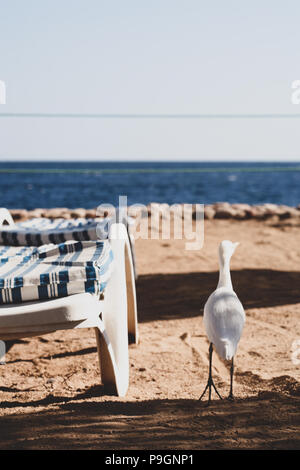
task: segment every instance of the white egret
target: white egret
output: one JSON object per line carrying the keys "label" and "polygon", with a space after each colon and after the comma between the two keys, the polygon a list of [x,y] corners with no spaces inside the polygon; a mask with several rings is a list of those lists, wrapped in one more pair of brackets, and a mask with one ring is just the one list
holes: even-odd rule
{"label": "white egret", "polygon": [[233,388],[234,358],[244,325],[245,321],[245,313],[242,305],[236,294],[233,290],[230,272],[230,259],[239,243],[234,243],[225,239],[219,246],[219,263],[220,267],[219,276],[219,281],[216,290],[211,294],[206,303],[204,309],[204,324],[207,336],[210,342],[209,349],[209,376],[207,384],[200,398],[202,399],[208,388],[209,392],[209,404],[211,399],[212,386],[219,397],[222,398],[219,393],[212,379],[212,361],[213,347],[215,347],[217,354],[224,360],[231,360],[230,377],[230,392],[228,398],[233,400]]}

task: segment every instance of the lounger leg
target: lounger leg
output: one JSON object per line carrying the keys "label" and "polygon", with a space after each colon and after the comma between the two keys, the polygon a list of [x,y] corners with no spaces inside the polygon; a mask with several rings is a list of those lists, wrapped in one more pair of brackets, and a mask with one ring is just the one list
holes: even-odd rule
{"label": "lounger leg", "polygon": [[[128,344],[127,349],[123,347],[123,357],[119,357],[115,355],[115,352],[120,353],[120,351],[114,351],[113,345],[112,345],[106,332],[101,324],[101,327],[95,328],[98,355],[102,382],[106,389],[112,393],[121,396],[125,396],[127,392],[129,381],[128,358]],[[123,341],[124,345],[127,340],[126,336]]]}
{"label": "lounger leg", "polygon": [[99,351],[101,368],[103,375],[103,382],[108,385],[114,382],[118,396],[124,396],[127,392],[129,381],[129,362],[128,339],[128,320],[127,297],[126,268],[126,253],[125,246],[127,234],[124,225],[120,224],[113,224],[110,231],[110,241],[114,256],[114,269],[108,285],[106,286],[104,298],[102,306],[102,318],[100,328],[103,328],[100,333],[99,342]]}
{"label": "lounger leg", "polygon": [[128,327],[128,335],[129,343],[133,343],[138,344],[139,340],[138,330],[137,309],[136,295],[135,282],[135,276],[133,266],[133,262],[131,254],[128,245],[125,244],[125,255],[126,277],[127,303]]}
{"label": "lounger leg", "polygon": [[97,348],[102,381],[104,386],[110,390],[114,394],[118,394],[117,385],[117,380],[114,361],[109,350],[109,345],[105,339],[103,334],[99,328],[95,328],[95,332],[97,344]]}

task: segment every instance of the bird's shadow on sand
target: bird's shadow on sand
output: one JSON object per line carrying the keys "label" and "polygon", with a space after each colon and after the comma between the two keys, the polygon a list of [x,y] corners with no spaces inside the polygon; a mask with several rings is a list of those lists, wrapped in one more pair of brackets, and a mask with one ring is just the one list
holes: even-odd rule
{"label": "bird's shadow on sand", "polygon": [[[137,290],[139,321],[142,322],[192,317],[203,313],[204,304],[211,293],[215,290],[218,280],[219,272],[192,272],[194,273],[140,275],[137,282]],[[300,272],[292,272],[262,269],[231,270],[234,289],[246,309],[259,308],[300,303]]]}
{"label": "bird's shadow on sand", "polygon": [[[191,399],[155,400],[131,402],[108,400],[104,402],[98,402],[93,399],[99,394],[94,386],[88,395],[90,400],[83,399],[82,393],[72,398],[52,396],[50,409],[41,411],[37,409],[33,412],[13,414],[0,418],[0,448],[5,449],[103,449],[107,450],[130,449],[224,449],[228,448],[285,449],[300,448],[299,426],[300,422],[299,409],[300,397],[291,397],[269,392],[264,393],[257,397],[232,402],[215,400],[208,407],[206,402]],[[26,407],[36,406],[37,402],[27,402]],[[14,403],[17,409],[21,404]]]}

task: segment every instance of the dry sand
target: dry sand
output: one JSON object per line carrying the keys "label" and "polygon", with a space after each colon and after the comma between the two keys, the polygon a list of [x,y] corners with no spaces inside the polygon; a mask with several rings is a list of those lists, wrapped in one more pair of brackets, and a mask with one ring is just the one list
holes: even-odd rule
{"label": "dry sand", "polygon": [[[106,395],[101,385],[93,330],[61,331],[41,337],[25,339],[14,344],[6,355],[7,365],[1,366],[0,397],[0,449],[239,449],[300,449],[300,366],[292,363],[291,347],[294,340],[300,339],[300,228],[297,222],[211,220],[205,222],[205,242],[202,250],[195,252],[184,251],[184,241],[138,240],[136,244],[139,275],[137,286],[141,344],[130,347],[130,389],[125,399]],[[235,402],[214,400],[209,407],[198,399],[206,383],[208,363],[208,345],[203,326],[203,306],[210,293],[215,289],[218,277],[217,248],[218,242],[224,238],[242,242],[231,261],[233,285],[245,307],[247,320],[236,358]],[[229,390],[229,369],[215,354],[213,373],[221,394],[225,397]]]}

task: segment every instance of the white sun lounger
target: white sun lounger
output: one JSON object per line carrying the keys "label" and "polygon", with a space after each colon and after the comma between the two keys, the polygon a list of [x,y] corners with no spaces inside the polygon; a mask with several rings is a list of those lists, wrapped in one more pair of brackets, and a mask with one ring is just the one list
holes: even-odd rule
{"label": "white sun lounger", "polygon": [[[0,340],[8,340],[51,333],[57,330],[94,327],[96,335],[102,382],[106,388],[120,396],[125,396],[129,383],[129,362],[128,337],[133,342],[138,343],[138,334],[135,280],[131,251],[126,228],[123,224],[115,223],[110,226],[109,239],[114,257],[114,268],[104,292],[100,299],[89,293],[81,293],[49,300],[30,301],[19,304],[9,304],[0,306]],[[5,223],[13,226],[14,222],[7,209],[0,209],[0,227]]]}

